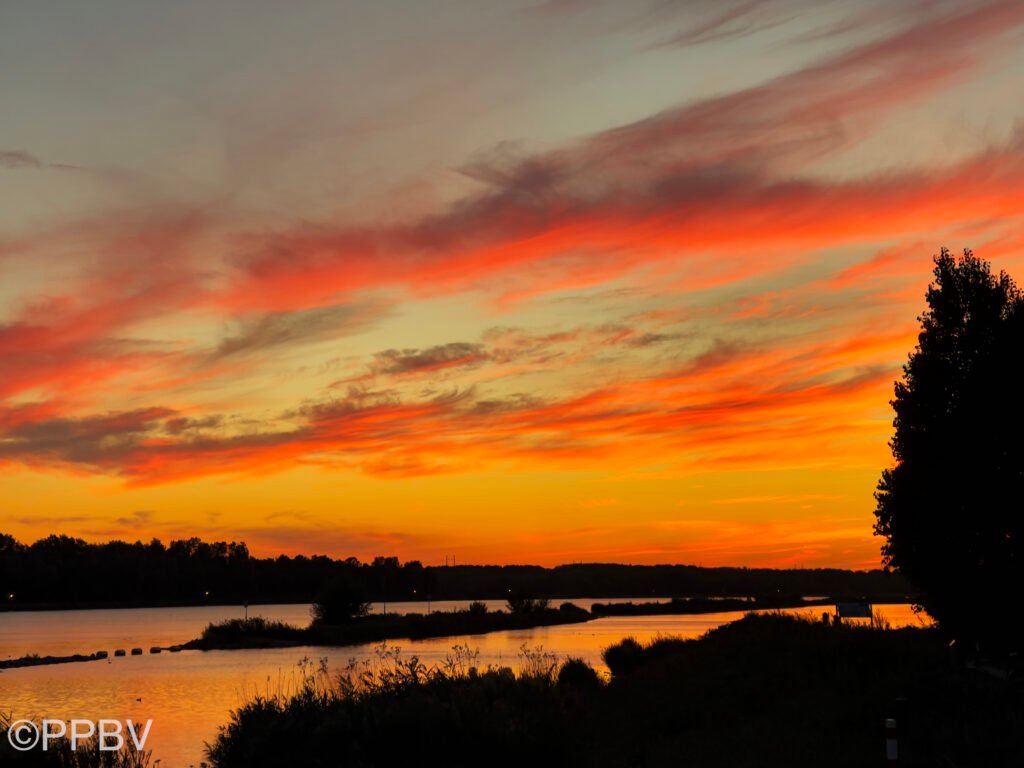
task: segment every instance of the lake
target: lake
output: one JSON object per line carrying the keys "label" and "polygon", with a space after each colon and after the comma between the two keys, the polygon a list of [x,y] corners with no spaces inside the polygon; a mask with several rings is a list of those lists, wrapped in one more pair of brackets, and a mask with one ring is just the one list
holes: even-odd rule
{"label": "lake", "polygon": [[[144,656],[0,671],[0,712],[28,718],[154,720],[148,744],[160,768],[184,768],[201,764],[205,742],[212,740],[231,712],[254,693],[287,689],[299,680],[298,664],[304,657],[315,661],[325,657],[332,668],[374,657],[379,644],[335,648],[307,647],[279,649],[148,654],[150,646],[178,644],[198,636],[207,623],[243,616],[244,609],[236,606],[0,613],[0,659],[15,658],[28,654],[57,655],[143,647]],[[396,640],[388,643],[401,648],[404,657],[416,655],[429,666],[442,663],[456,644],[479,650],[479,663],[520,667],[522,646],[566,657],[581,657],[602,671],[601,650],[629,635],[643,642],[658,636],[696,637],[713,628],[742,617],[742,611],[676,616],[605,617],[587,623],[414,641]],[[250,607],[248,613],[304,626],[309,620],[309,605],[263,605]],[[923,624],[927,621],[903,604],[874,606],[894,627]],[[426,603],[389,603],[388,612],[426,612]],[[437,601],[430,610],[450,610],[468,605],[468,601]],[[785,612],[818,617],[829,607],[794,608]],[[593,603],[626,601],[599,598],[571,600],[586,609]],[[503,601],[488,601],[492,609],[503,608]],[[635,602],[653,599],[631,598]]]}

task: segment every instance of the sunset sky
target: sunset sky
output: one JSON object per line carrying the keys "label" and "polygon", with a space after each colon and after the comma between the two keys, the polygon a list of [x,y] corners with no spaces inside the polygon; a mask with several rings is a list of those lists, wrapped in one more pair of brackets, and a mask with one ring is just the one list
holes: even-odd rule
{"label": "sunset sky", "polygon": [[1024,279],[1024,2],[741,0],[327,2],[4,2],[0,14],[0,529],[28,542],[56,531],[94,540],[192,536],[245,540],[257,554],[297,553],[552,564],[572,561],[878,567],[872,491],[889,458],[891,386],[913,344],[933,253],[966,247]]}

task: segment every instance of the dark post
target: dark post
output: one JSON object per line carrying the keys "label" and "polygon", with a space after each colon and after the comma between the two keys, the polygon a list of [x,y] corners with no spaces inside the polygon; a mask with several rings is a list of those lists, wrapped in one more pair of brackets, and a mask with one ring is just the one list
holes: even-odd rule
{"label": "dark post", "polygon": [[893,718],[887,718],[885,721],[885,748],[886,760],[885,764],[887,768],[898,766],[898,748],[897,721]]}

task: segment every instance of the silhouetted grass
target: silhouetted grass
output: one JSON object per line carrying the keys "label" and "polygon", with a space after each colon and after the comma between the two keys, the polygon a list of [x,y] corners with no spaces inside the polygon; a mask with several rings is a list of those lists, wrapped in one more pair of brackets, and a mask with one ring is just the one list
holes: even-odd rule
{"label": "silhouetted grass", "polygon": [[896,717],[900,724],[902,766],[1017,766],[1024,760],[1024,708],[1019,691],[1007,682],[951,666],[945,643],[936,630],[833,627],[778,614],[753,614],[695,640],[661,639],[644,645],[629,640],[608,649],[605,656],[614,674],[606,683],[577,659],[559,664],[550,654],[532,653],[517,676],[509,668],[480,670],[464,648],[461,659],[434,669],[386,650],[374,669],[352,667],[334,681],[323,670],[308,677],[295,694],[257,698],[237,712],[208,752],[216,768],[300,765],[305,767],[442,765],[451,766],[668,766],[748,768],[770,766],[859,767],[883,764],[885,717]]}
{"label": "silhouetted grass", "polygon": [[428,669],[416,656],[405,658],[397,648],[384,646],[371,662],[353,663],[332,680],[325,668],[308,666],[298,691],[257,696],[235,714],[213,745],[208,745],[208,756],[215,766],[284,766],[455,765],[522,765],[530,759],[534,764],[541,748],[564,766],[576,765],[575,738],[564,739],[562,706],[577,697],[579,680],[559,681],[557,658],[540,650],[522,649],[524,671],[517,675],[509,668],[477,669],[475,653],[458,645],[445,663]]}

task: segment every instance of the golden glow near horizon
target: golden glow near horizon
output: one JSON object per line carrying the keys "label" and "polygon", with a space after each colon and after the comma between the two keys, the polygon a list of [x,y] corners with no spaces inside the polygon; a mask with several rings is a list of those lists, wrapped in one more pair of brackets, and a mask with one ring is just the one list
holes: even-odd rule
{"label": "golden glow near horizon", "polygon": [[593,561],[876,567],[879,545],[871,536],[874,485],[889,456],[891,386],[913,344],[933,252],[966,246],[1019,277],[1024,263],[1024,147],[1018,125],[1024,62],[1024,6],[1018,2],[857,3],[778,0],[735,5],[583,2],[310,4],[284,12],[272,3],[246,3],[246,30],[233,23],[242,4],[226,0],[192,7],[108,1],[0,11],[0,61],[5,112],[0,157],[0,529],[28,541],[57,531],[90,539],[198,536],[247,540],[254,551],[496,563]]}

